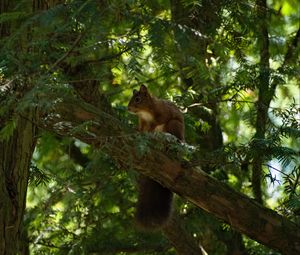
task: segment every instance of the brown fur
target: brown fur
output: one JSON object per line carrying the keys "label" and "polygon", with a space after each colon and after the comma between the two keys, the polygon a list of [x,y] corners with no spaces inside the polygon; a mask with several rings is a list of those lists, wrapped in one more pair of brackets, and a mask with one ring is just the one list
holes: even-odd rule
{"label": "brown fur", "polygon": [[[182,141],[184,140],[184,119],[182,114],[174,104],[168,101],[155,98],[156,97],[151,96],[146,87],[142,85],[139,91],[134,90],[133,95],[129,103],[128,108],[129,111],[137,115],[139,119],[139,130],[145,132],[166,132],[175,136]],[[173,196],[172,192],[160,184],[149,178],[141,175],[138,182],[139,186],[139,194],[135,217],[138,224],[141,228],[151,230],[160,228],[165,224],[166,224],[171,214]]]}

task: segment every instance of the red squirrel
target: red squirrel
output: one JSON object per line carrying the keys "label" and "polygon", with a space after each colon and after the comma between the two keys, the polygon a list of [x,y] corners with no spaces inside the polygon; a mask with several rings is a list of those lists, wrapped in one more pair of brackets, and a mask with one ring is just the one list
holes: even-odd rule
{"label": "red squirrel", "polygon": [[[134,90],[133,95],[129,103],[128,108],[129,112],[136,114],[139,120],[139,131],[144,132],[164,132],[169,133],[177,137],[180,141],[184,141],[184,119],[183,115],[177,107],[172,102],[156,98],[149,93],[147,87],[141,84],[140,91]],[[139,227],[148,230],[153,230],[161,228],[167,223],[171,215],[172,207],[173,194],[171,191],[155,181],[145,176],[140,176],[138,181],[139,191],[138,199],[135,216],[136,221]]]}

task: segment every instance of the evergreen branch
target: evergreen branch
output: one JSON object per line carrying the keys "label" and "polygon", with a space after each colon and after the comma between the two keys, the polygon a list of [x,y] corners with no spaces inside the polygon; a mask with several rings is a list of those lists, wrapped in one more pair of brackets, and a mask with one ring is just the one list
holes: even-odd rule
{"label": "evergreen branch", "polygon": [[298,186],[298,184],[300,181],[300,168],[298,165],[298,169],[296,166],[294,169],[292,173],[295,172],[296,176],[295,175],[294,183],[291,188],[291,192],[290,197],[294,194],[296,194],[296,190]]}
{"label": "evergreen branch", "polygon": [[125,53],[131,50],[131,49],[132,48],[128,47],[126,48],[121,51],[117,53],[105,56],[102,57],[98,59],[88,60],[85,61],[81,64],[86,64],[99,63],[109,61],[113,59],[115,59],[119,57]]}
{"label": "evergreen branch", "polygon": [[29,183],[35,185],[35,186],[39,186],[41,184],[45,185],[47,183],[51,180],[51,176],[47,173],[33,164],[30,165]]}
{"label": "evergreen branch", "polygon": [[[132,169],[133,165],[135,170],[158,181],[171,190],[184,197],[199,207],[211,213],[227,222],[239,231],[250,236],[254,239],[274,249],[291,254],[296,254],[300,253],[300,233],[298,227],[287,219],[260,205],[244,195],[235,191],[223,183],[213,178],[205,173],[201,170],[192,168],[184,169],[179,161],[168,157],[163,153],[155,149],[155,144],[160,144],[163,140],[154,136],[149,139],[149,149],[143,156],[138,152],[136,146],[136,140],[131,138],[122,138],[111,141],[110,145],[102,149],[114,159],[114,160],[122,165],[123,169]],[[94,107],[78,100],[70,100],[58,103],[55,107],[55,111],[59,117],[60,122],[65,121],[72,123],[72,125],[92,119],[97,120],[91,122],[93,126],[89,127],[90,132],[94,132],[94,140],[86,139],[86,135],[77,133],[75,135],[77,138],[89,144],[97,144],[98,138],[103,134],[114,134],[118,135],[126,133],[127,128],[122,122],[118,121],[113,117],[100,111]],[[59,130],[59,132],[67,136],[71,135],[67,129]],[[58,132],[53,125],[49,122],[48,127],[53,129],[54,132]],[[94,122],[102,124],[94,126]],[[130,160],[128,160],[128,155],[131,155]]]}
{"label": "evergreen branch", "polygon": [[77,37],[76,39],[68,51],[55,62],[50,68],[50,72],[51,72],[62,62],[72,53],[75,48],[79,43],[82,39],[85,34],[86,33],[80,33]]}
{"label": "evergreen branch", "polygon": [[[179,72],[180,71],[174,70],[171,71],[166,73],[165,72],[153,78],[149,78],[149,79],[143,81],[139,81],[139,83],[128,86],[127,87],[126,89],[132,89],[138,86],[140,86],[144,84],[148,84],[152,82],[160,79],[165,76],[175,74]],[[110,96],[118,94],[125,90],[125,88],[120,87],[118,88],[111,91],[113,92],[109,92],[108,91],[107,96]]]}
{"label": "evergreen branch", "polygon": [[[300,42],[300,25],[299,27],[294,38],[290,44],[289,45],[282,64],[278,69],[282,71],[286,66],[288,64],[294,59],[292,58],[298,55],[293,53],[296,52],[296,48],[299,46]],[[271,85],[271,90],[274,92],[278,84],[278,81],[274,80],[272,84]]]}
{"label": "evergreen branch", "polygon": [[300,181],[300,171],[297,172],[296,180],[295,180],[293,188],[294,192],[295,194],[296,192],[296,188],[297,188]]}

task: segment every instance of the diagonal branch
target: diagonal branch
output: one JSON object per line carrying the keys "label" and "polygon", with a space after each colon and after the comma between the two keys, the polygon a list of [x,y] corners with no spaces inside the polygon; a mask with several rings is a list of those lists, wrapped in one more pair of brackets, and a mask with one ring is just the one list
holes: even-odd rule
{"label": "diagonal branch", "polygon": [[[185,168],[181,165],[180,161],[172,159],[164,153],[159,151],[155,148],[155,144],[161,144],[163,139],[154,135],[151,137],[147,153],[141,156],[136,148],[137,138],[140,139],[140,135],[135,133],[123,123],[113,116],[105,113],[86,103],[76,100],[71,99],[55,105],[56,115],[46,125],[55,132],[65,136],[73,136],[89,144],[100,146],[108,154],[124,169],[128,169],[133,167],[137,171],[151,177],[181,196],[184,197],[199,207],[228,223],[238,231],[247,235],[253,239],[273,249],[280,251],[284,254],[300,254],[300,232],[299,227],[292,222],[273,211],[264,207],[251,199],[210,176],[200,169],[192,168]],[[78,132],[71,128],[80,125],[85,125],[85,130]]]}
{"label": "diagonal branch", "polygon": [[85,34],[86,33],[81,33],[81,35],[80,33],[74,42],[69,50],[62,56],[50,67],[50,71],[52,71],[62,62],[72,53],[75,48],[80,42]]}

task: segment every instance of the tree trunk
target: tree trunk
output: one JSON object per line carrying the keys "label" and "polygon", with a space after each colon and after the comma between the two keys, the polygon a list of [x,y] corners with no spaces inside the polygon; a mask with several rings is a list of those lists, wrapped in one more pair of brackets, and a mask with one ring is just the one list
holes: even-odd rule
{"label": "tree trunk", "polygon": [[[33,119],[33,113],[26,115],[26,119],[20,116],[16,122],[16,128],[11,136],[6,140],[1,140],[0,145],[0,204],[0,255],[14,255],[19,253],[21,248],[26,250],[26,245],[21,244],[22,222],[25,206],[30,164],[35,144],[36,138],[35,140],[36,129],[32,121],[29,121]],[[21,253],[25,254],[28,252],[23,250]],[[0,128],[3,128],[3,124],[1,124]]]}
{"label": "tree trunk", "polygon": [[[256,131],[254,138],[260,140],[265,138],[266,128],[268,121],[268,112],[269,106],[275,92],[275,88],[270,90],[269,86],[270,72],[269,60],[270,56],[269,51],[269,42],[267,25],[268,13],[267,4],[266,0],[256,0],[257,10],[257,14],[259,21],[257,30],[258,38],[260,45],[260,68],[259,72],[258,95],[258,100],[256,108],[257,108],[256,123],[255,127]],[[263,154],[258,151],[257,152],[253,159],[252,174],[252,181],[253,193],[255,198],[259,203],[263,204],[261,181],[262,183],[263,171],[262,165],[263,163]],[[254,144],[255,147],[255,141]]]}
{"label": "tree trunk", "polygon": [[[35,110],[24,112],[22,117],[12,109],[8,109],[7,112],[1,114],[0,123],[0,131],[6,125],[8,120],[11,120],[14,114],[15,120],[15,127],[11,135],[7,138],[0,140],[0,255],[29,254],[28,244],[24,237],[26,234],[26,230],[22,229],[22,223],[25,207],[29,173],[30,163],[36,140],[36,126],[32,123],[35,123]],[[14,21],[2,22],[0,25],[0,37],[8,37],[15,32],[14,29],[19,29],[20,21],[16,20]],[[0,5],[0,14],[7,13],[18,10],[19,1],[13,0],[1,0]],[[9,91],[13,93],[18,94],[15,99],[20,99],[24,94],[27,87],[22,85],[18,86],[18,92],[15,91],[13,81],[5,85],[1,92],[5,93]],[[23,10],[30,10],[35,7],[36,2],[46,2],[37,0],[27,1],[26,5],[22,5]],[[26,50],[27,38],[25,35],[24,40],[19,41],[19,46],[22,45]],[[2,94],[0,99],[2,105],[6,97]]]}

